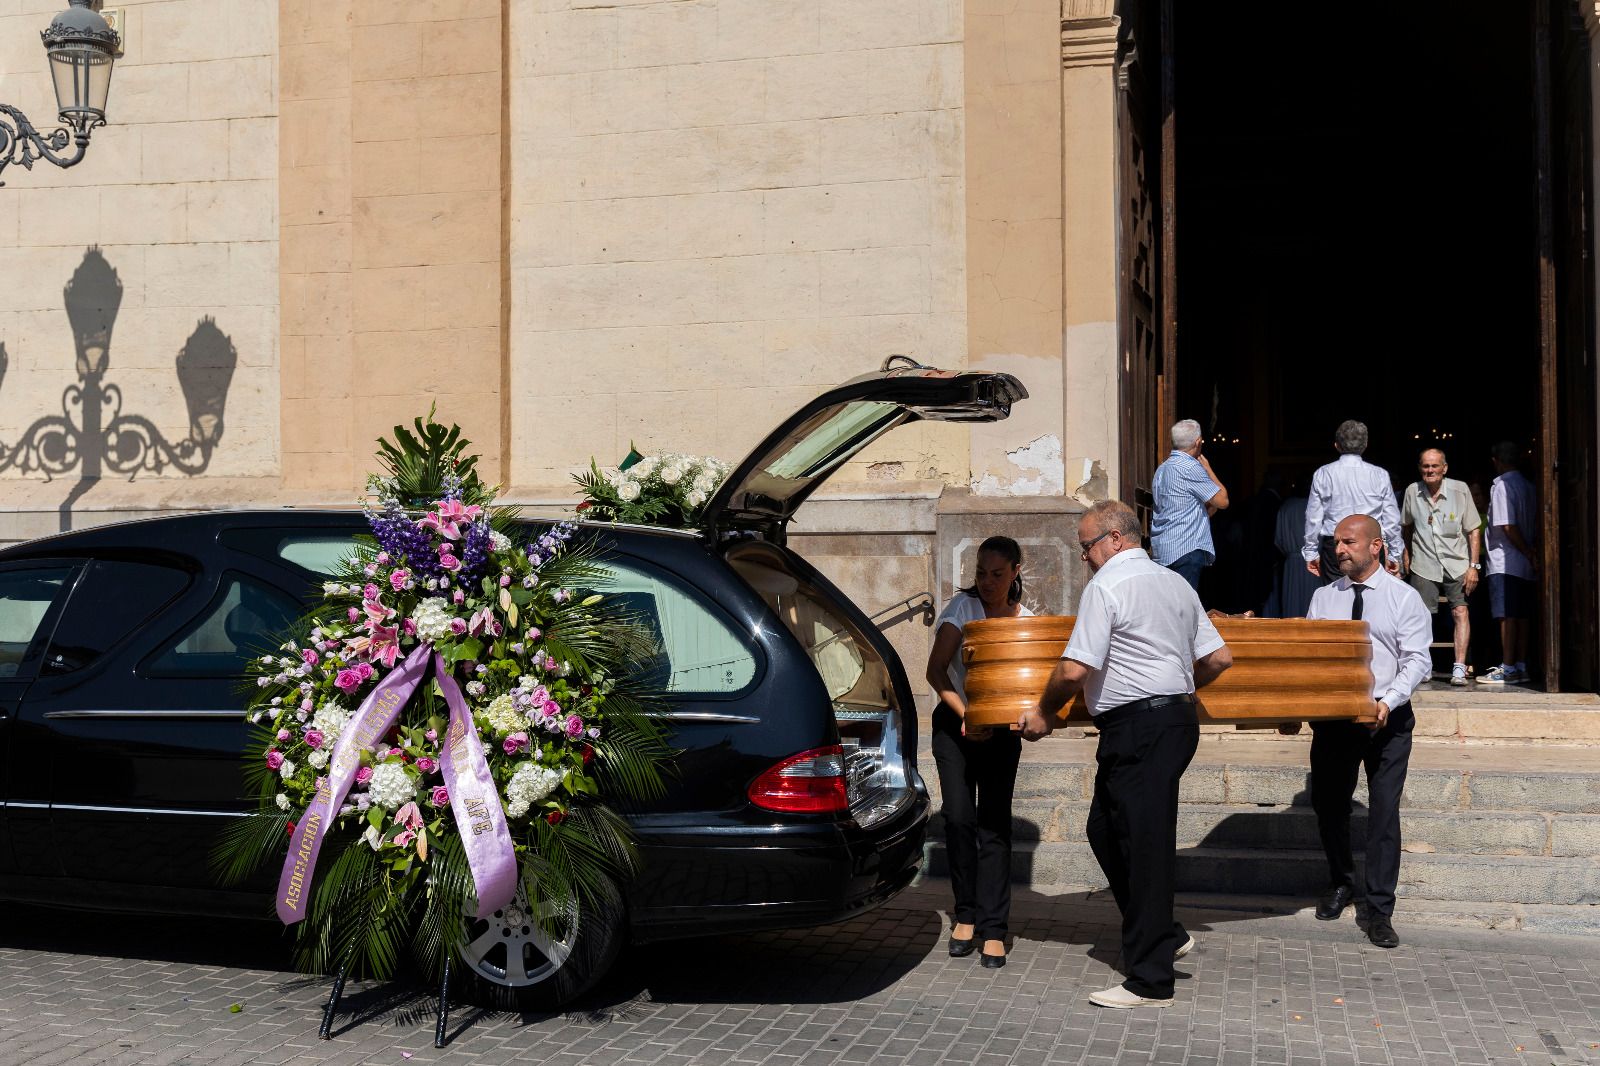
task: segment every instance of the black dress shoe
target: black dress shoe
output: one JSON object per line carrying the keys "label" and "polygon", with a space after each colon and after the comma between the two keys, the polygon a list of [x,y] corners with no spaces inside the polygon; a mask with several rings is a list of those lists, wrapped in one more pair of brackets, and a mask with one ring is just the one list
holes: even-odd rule
{"label": "black dress shoe", "polygon": [[1327,921],[1337,920],[1354,897],[1353,887],[1342,885],[1333,888],[1319,898],[1315,911],[1315,917],[1320,920]]}
{"label": "black dress shoe", "polygon": [[1371,916],[1368,921],[1367,934],[1370,940],[1374,945],[1387,949],[1396,948],[1399,943],[1399,938],[1389,919],[1381,916]]}
{"label": "black dress shoe", "polygon": [[984,968],[994,969],[1003,968],[1006,964],[1006,955],[991,955],[986,953],[981,956],[981,966]]}
{"label": "black dress shoe", "polygon": [[948,950],[951,958],[960,958],[968,956],[975,950],[976,942],[975,938],[959,939],[952,936],[948,941]]}

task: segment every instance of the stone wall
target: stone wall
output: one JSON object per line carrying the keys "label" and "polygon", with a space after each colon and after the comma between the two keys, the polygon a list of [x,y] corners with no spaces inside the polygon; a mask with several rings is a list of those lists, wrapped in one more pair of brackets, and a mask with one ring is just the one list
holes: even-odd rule
{"label": "stone wall", "polygon": [[[190,415],[178,385],[175,360],[187,344],[192,359],[214,364],[209,387],[227,383],[223,430],[205,472],[218,483],[253,486],[278,476],[277,6],[252,0],[131,0],[123,5],[127,50],[117,63],[107,107],[111,124],[95,132],[85,159],[73,169],[8,167],[0,194],[0,339],[5,355],[0,383],[0,442],[11,446],[39,417],[61,414],[67,388],[77,384],[74,332],[64,306],[63,288],[82,266],[80,296],[92,291],[114,325],[102,382],[121,389],[120,412],[145,416],[169,442],[191,436]],[[63,6],[56,0],[20,0],[0,8],[0,98],[22,109],[40,128],[54,128],[55,102],[39,33]],[[0,474],[9,508],[55,510],[77,492],[87,508],[139,494],[146,502],[196,488],[169,469],[164,476],[148,475],[135,493],[107,470],[105,482],[79,484],[82,462],[50,483],[11,469]],[[102,411],[108,423],[116,403],[108,397]]]}

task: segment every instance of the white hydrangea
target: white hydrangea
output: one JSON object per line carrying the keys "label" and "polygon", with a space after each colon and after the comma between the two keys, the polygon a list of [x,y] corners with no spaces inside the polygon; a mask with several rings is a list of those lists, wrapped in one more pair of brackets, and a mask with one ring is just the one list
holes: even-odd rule
{"label": "white hydrangea", "polygon": [[503,534],[496,531],[491,530],[489,536],[490,543],[492,551],[498,553],[508,551],[511,547],[511,542],[509,538]]}
{"label": "white hydrangea", "polygon": [[528,723],[526,717],[515,708],[511,694],[502,694],[494,699],[483,712],[496,736],[500,738],[527,728]]}
{"label": "white hydrangea", "polygon": [[416,637],[422,641],[432,642],[444,639],[451,635],[450,622],[453,615],[449,605],[443,598],[430,597],[420,601],[411,618],[416,630]]}
{"label": "white hydrangea", "polygon": [[414,798],[416,794],[415,783],[402,765],[396,762],[381,762],[375,768],[367,790],[371,802],[392,811]]}
{"label": "white hydrangea", "polygon": [[619,498],[625,502],[632,502],[639,497],[641,490],[640,484],[636,481],[631,479],[626,479],[617,485],[616,491]]}
{"label": "white hydrangea", "polygon": [[506,788],[507,804],[505,811],[508,818],[519,818],[525,816],[534,803],[540,802],[554,791],[561,781],[561,777],[556,771],[532,761],[525,761],[516,770]]}
{"label": "white hydrangea", "polygon": [[329,700],[317,708],[311,720],[310,727],[324,734],[325,744],[334,741],[348,722],[349,712],[336,701]]}

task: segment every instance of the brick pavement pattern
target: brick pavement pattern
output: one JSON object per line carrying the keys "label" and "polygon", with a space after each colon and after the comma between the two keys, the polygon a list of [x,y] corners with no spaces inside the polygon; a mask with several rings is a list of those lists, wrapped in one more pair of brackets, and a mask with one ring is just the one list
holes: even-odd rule
{"label": "brick pavement pattern", "polygon": [[495,1015],[456,1005],[447,1048],[432,1048],[432,999],[414,988],[351,985],[331,1042],[315,1038],[328,983],[287,973],[277,932],[217,922],[95,918],[16,910],[0,940],[0,1063],[148,1066],[331,1063],[740,1064],[958,1063],[1000,1066],[1005,1064],[1216,1063],[1225,1066],[1443,1066],[1498,1063],[1600,1064],[1600,953],[1594,941],[1523,933],[1464,932],[1407,926],[1399,913],[1403,947],[1389,952],[1368,945],[1352,921],[1317,923],[1300,914],[1265,917],[1214,911],[1183,913],[1200,946],[1180,964],[1179,993],[1172,1008],[1106,1012],[1088,1005],[1085,994],[1115,982],[1118,940],[1114,910],[1101,900],[1018,894],[1010,965],[997,972],[947,957],[943,886],[936,882],[903,894],[877,911],[826,929],[657,945],[629,952],[615,977],[577,1009],[556,1016]]}

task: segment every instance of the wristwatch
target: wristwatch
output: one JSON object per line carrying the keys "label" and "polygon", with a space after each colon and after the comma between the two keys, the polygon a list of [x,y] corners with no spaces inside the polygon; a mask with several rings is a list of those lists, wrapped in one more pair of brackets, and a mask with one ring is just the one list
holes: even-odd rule
{"label": "wristwatch", "polygon": [[1469,565],[1472,570],[1481,570],[1482,566],[1481,562],[1471,562]]}

